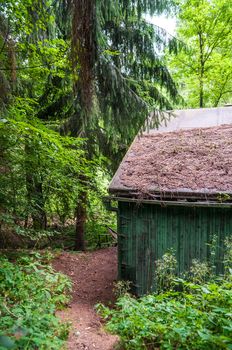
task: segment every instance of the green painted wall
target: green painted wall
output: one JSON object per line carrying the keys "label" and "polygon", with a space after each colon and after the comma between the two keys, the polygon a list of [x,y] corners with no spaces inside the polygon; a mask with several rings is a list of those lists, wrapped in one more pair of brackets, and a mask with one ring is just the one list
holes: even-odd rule
{"label": "green painted wall", "polygon": [[118,254],[119,260],[118,264],[119,278],[133,281],[133,291],[140,296],[154,289],[155,261],[161,258],[164,253],[170,248],[174,248],[176,252],[176,256],[179,263],[180,272],[188,269],[191,264],[192,259],[196,258],[202,260],[209,258],[209,245],[210,237],[215,234],[218,236],[218,242],[221,247],[217,251],[217,273],[222,272],[223,268],[222,262],[223,256],[223,244],[225,237],[232,234],[232,208],[226,208],[170,206],[164,207],[152,204],[140,204],[125,202],[119,202],[118,209]]}

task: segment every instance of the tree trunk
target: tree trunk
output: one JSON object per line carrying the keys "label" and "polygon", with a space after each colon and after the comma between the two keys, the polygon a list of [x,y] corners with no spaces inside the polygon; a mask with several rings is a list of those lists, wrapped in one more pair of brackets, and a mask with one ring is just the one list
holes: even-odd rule
{"label": "tree trunk", "polygon": [[199,86],[199,107],[202,108],[204,107],[204,81],[203,83],[205,68],[204,50],[204,42],[202,34],[202,32],[201,31],[198,35],[199,37],[199,41],[200,59],[200,69]]}
{"label": "tree trunk", "polygon": [[[42,181],[41,177],[39,173],[39,168],[35,168],[35,164],[31,164],[31,159],[35,156],[33,151],[33,147],[26,142],[25,149],[25,153],[26,183],[27,192],[28,206],[28,216],[30,212],[33,222],[33,228],[37,230],[42,229],[46,229],[47,225],[47,219],[46,212],[44,207],[45,203],[43,192]],[[24,221],[27,222],[28,218]]]}
{"label": "tree trunk", "polygon": [[16,59],[15,48],[15,44],[13,40],[11,39],[9,40],[8,49],[8,55],[9,59],[10,71],[11,75],[10,76],[11,79],[10,79],[12,91],[14,94],[16,91],[16,83],[17,79],[16,70]]}
{"label": "tree trunk", "polygon": [[37,201],[36,206],[34,206],[34,213],[32,214],[33,224],[33,228],[37,230],[45,230],[47,227],[47,219],[46,212],[44,208],[45,204],[42,188],[42,182],[38,182],[34,183],[34,191],[33,196]]}
{"label": "tree trunk", "polygon": [[75,233],[76,233],[75,240],[75,250],[79,250],[83,251],[86,249],[85,238],[85,225],[87,217],[86,206],[87,208],[87,190],[84,188],[80,190],[77,201],[76,216],[76,226]]}
{"label": "tree trunk", "polygon": [[[72,60],[73,74],[74,78],[73,83],[74,96],[76,96],[76,100],[78,107],[76,105],[76,112],[72,121],[72,136],[76,136],[81,134],[81,136],[87,138],[87,142],[92,142],[88,138],[88,129],[91,124],[91,115],[93,103],[94,79],[94,67],[97,55],[96,44],[96,0],[74,0],[73,5],[72,32],[71,44],[72,50]],[[76,217],[76,233],[75,250],[85,250],[85,241],[84,237],[85,225],[87,217],[86,206],[87,208],[87,190],[86,186],[87,180],[85,174],[80,174],[79,178],[80,188],[77,200]]]}
{"label": "tree trunk", "polygon": [[28,172],[27,171],[26,177],[26,181],[27,193],[29,212],[31,212],[31,216],[33,221],[33,228],[37,230],[44,229],[46,229],[47,225],[47,219],[46,212],[44,208],[45,203],[43,195],[42,186],[42,182],[37,180],[34,175]]}
{"label": "tree trunk", "polygon": [[202,108],[204,107],[204,97],[203,82],[203,77],[200,77],[200,84],[199,91],[200,89],[199,94],[199,107]]}

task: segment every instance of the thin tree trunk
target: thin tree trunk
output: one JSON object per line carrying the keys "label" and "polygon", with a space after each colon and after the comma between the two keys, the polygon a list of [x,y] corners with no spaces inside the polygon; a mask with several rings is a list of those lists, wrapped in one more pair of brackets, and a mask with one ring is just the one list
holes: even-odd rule
{"label": "thin tree trunk", "polygon": [[12,92],[15,93],[16,91],[16,83],[17,79],[16,70],[16,59],[15,48],[15,44],[13,40],[11,38],[8,45],[9,51],[10,52],[8,52],[11,76],[11,84]]}
{"label": "thin tree trunk", "polygon": [[216,99],[213,105],[214,107],[218,107],[218,105],[222,97],[225,92],[225,89],[226,85],[228,82],[231,76],[230,72],[225,78],[224,82],[221,86],[221,88],[217,98]]}
{"label": "thin tree trunk", "polygon": [[[29,212],[31,212],[31,216],[33,221],[33,228],[37,230],[42,229],[46,229],[47,225],[47,219],[46,212],[44,208],[45,203],[44,202],[42,187],[42,182],[37,180],[36,177],[27,170],[26,179],[26,183],[27,193]],[[27,219],[26,217],[26,221],[28,221]]]}
{"label": "thin tree trunk", "polygon": [[36,211],[34,206],[33,210],[34,209],[35,210],[32,216],[33,220],[33,228],[37,230],[41,230],[39,229],[45,230],[47,227],[47,219],[46,212],[44,208],[45,204],[42,187],[42,182],[40,181],[35,181],[34,186],[34,191],[33,195],[34,197],[37,201],[36,206]]}
{"label": "thin tree trunk", "polygon": [[[31,164],[29,159],[33,157],[33,148],[26,142],[25,148],[25,152],[26,182],[27,193],[28,207],[28,215],[31,211],[31,215],[33,222],[33,228],[37,230],[42,229],[46,229],[47,225],[47,219],[46,212],[44,206],[45,206],[45,202],[43,194],[42,180],[39,174],[39,169],[34,169],[35,166]],[[27,217],[25,221],[28,222],[28,217]]]}
{"label": "thin tree trunk", "polygon": [[203,86],[202,75],[200,78],[199,91],[200,89],[199,94],[199,107],[202,108],[204,107],[204,93]]}
{"label": "thin tree trunk", "polygon": [[85,238],[85,226],[87,217],[87,213],[86,209],[87,205],[87,190],[83,187],[84,188],[80,190],[77,201],[76,216],[76,223],[75,234],[76,232],[75,239],[75,250],[79,250],[83,251],[86,249]]}
{"label": "thin tree trunk", "polygon": [[205,66],[204,53],[204,43],[201,31],[198,35],[199,36],[199,40],[200,58],[200,69],[199,86],[199,107],[202,108],[204,107],[204,81],[203,83],[204,75]]}

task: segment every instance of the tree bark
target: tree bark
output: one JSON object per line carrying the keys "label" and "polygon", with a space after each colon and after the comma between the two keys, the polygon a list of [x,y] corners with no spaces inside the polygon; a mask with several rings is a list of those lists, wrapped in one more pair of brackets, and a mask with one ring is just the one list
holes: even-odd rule
{"label": "tree bark", "polygon": [[[87,138],[87,142],[92,142],[88,138],[88,130],[91,123],[91,115],[93,104],[94,78],[94,67],[97,55],[96,44],[96,0],[75,0],[73,4],[72,33],[71,48],[72,46],[72,63],[74,79],[73,82],[73,89],[78,107],[76,105],[76,112],[72,121],[71,130],[72,128],[72,136],[76,136],[81,134],[81,136]],[[77,200],[76,217],[76,231],[75,250],[85,250],[85,241],[84,237],[87,214],[86,210],[87,206],[87,190],[86,186],[87,180],[86,176],[82,173],[78,178],[80,186]]]}
{"label": "tree bark", "polygon": [[11,38],[9,41],[8,47],[9,51],[8,53],[10,69],[10,73],[11,73],[10,77],[12,92],[15,93],[16,91],[16,83],[17,79],[16,70],[16,59],[15,48],[15,44],[13,40]]}
{"label": "tree bark", "polygon": [[87,213],[86,209],[87,205],[87,190],[84,188],[80,190],[77,200],[76,217],[76,223],[75,234],[76,232],[75,239],[75,250],[79,250],[83,251],[86,249],[85,238],[85,225],[87,217]]}
{"label": "tree bark", "polygon": [[199,86],[199,107],[202,108],[204,107],[204,81],[203,83],[205,68],[204,51],[204,42],[201,31],[198,35],[199,36],[199,40],[200,58],[200,69]]}
{"label": "tree bark", "polygon": [[204,95],[203,82],[203,78],[201,75],[200,79],[199,94],[199,107],[202,108],[204,107]]}

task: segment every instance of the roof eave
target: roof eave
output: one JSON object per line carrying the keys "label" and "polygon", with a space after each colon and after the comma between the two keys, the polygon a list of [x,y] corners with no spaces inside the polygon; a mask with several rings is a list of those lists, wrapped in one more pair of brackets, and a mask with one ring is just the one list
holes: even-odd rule
{"label": "roof eave", "polygon": [[111,186],[109,189],[109,193],[115,196],[120,197],[140,198],[142,201],[142,198],[158,199],[163,199],[174,200],[178,199],[195,200],[206,200],[227,201],[232,199],[232,192],[228,191],[218,191],[205,189],[203,190],[179,189],[162,191],[155,189],[149,189],[146,191],[142,192],[136,189],[124,187],[115,187]]}

